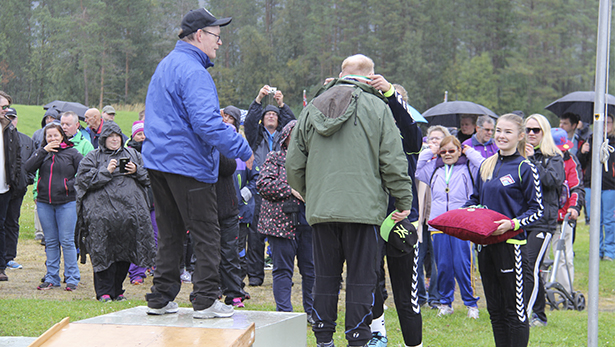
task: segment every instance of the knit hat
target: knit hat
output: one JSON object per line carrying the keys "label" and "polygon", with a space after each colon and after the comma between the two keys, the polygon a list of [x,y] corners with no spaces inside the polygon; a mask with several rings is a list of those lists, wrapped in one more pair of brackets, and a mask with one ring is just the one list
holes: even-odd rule
{"label": "knit hat", "polygon": [[139,132],[144,130],[144,121],[135,121],[132,126],[132,137],[133,137]]}
{"label": "knit hat", "polygon": [[241,112],[237,107],[230,105],[223,109],[224,113],[228,114],[228,115],[232,116],[235,121],[235,127],[238,129],[241,121]]}
{"label": "knit hat", "polygon": [[573,143],[572,141],[568,140],[567,133],[564,129],[560,128],[552,128],[551,130],[551,134],[555,143],[556,146],[562,151],[566,151],[572,148],[574,144]]}

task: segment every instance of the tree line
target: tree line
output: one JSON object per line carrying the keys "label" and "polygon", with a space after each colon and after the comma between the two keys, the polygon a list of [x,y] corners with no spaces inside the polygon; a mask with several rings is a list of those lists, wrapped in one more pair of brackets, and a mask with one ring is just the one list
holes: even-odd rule
{"label": "tree line", "polygon": [[232,104],[246,109],[264,83],[284,91],[286,102],[296,109],[300,107],[303,89],[311,97],[327,77],[338,75],[342,60],[350,54],[362,53],[374,59],[377,73],[383,74],[389,81],[403,85],[408,91],[410,103],[421,112],[441,102],[447,90],[449,100],[467,100],[480,103],[499,114],[514,110],[545,113],[544,106],[569,92],[593,89],[598,11],[598,1],[582,0],[229,0],[222,1],[172,0],[3,0],[0,5],[0,88],[13,96],[16,103],[40,105],[56,99],[80,102],[90,106],[143,103],[150,78],[159,62],[175,45],[181,19],[189,10],[204,6],[218,17],[233,16],[232,24],[221,29],[222,45],[210,71],[217,84],[221,107]]}

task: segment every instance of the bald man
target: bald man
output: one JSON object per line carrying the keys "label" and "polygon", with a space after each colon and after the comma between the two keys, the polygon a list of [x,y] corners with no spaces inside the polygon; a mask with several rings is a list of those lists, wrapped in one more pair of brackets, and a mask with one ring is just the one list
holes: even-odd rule
{"label": "bald man", "polygon": [[91,142],[95,150],[98,148],[98,139],[100,135],[104,122],[104,121],[99,110],[95,108],[91,108],[86,111],[84,117],[87,124],[86,130],[90,136]]}
{"label": "bald man", "polygon": [[313,292],[314,301],[312,318],[316,321],[312,326],[319,347],[331,347],[336,326],[338,293],[344,261],[347,265],[346,297],[352,299],[346,301],[346,337],[349,346],[365,346],[371,339],[372,304],[377,277],[379,226],[386,217],[388,195],[383,185],[394,198],[397,211],[392,216],[395,221],[401,221],[409,215],[412,204],[412,182],[407,173],[408,165],[404,154],[399,131],[384,96],[368,83],[374,71],[373,60],[363,55],[356,55],[345,58],[339,78],[325,85],[303,111],[293,132],[288,151],[286,164],[288,183],[306,199],[306,215],[309,224],[313,226],[313,248],[316,278]]}

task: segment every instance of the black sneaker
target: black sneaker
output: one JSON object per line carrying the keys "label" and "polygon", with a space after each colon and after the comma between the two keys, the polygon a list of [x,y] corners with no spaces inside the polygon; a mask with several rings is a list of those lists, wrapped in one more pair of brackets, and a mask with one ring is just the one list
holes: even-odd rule
{"label": "black sneaker", "polygon": [[51,283],[47,282],[44,282],[38,286],[37,289],[40,290],[48,290],[53,288],[55,286]]}
{"label": "black sneaker", "polygon": [[68,283],[65,288],[65,291],[75,291],[77,289],[77,285]]}
{"label": "black sneaker", "polygon": [[0,281],[8,281],[8,277],[5,273],[5,270],[0,270]]}

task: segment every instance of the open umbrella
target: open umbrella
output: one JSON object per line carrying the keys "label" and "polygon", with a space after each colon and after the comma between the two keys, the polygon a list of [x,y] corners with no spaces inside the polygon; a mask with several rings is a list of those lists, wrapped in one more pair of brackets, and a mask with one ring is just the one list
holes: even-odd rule
{"label": "open umbrella", "polygon": [[441,103],[429,109],[422,114],[423,117],[429,121],[429,124],[436,125],[441,125],[447,127],[459,127],[461,116],[467,114],[480,116],[481,115],[487,115],[495,119],[499,118],[493,111],[479,104],[468,101],[451,101]]}
{"label": "open umbrella", "polygon": [[76,102],[70,102],[64,101],[56,100],[43,106],[44,110],[52,109],[52,108],[56,110],[60,113],[71,111],[77,114],[81,120],[84,120],[85,113],[88,109],[88,107]]}
{"label": "open umbrella", "polygon": [[[581,120],[582,121],[587,124],[593,124],[594,102],[595,96],[594,91],[578,91],[570,93],[546,106],[545,108],[560,117],[565,113],[570,112],[579,115]],[[605,103],[608,104],[608,113],[615,113],[615,96],[608,94],[605,99]]]}

